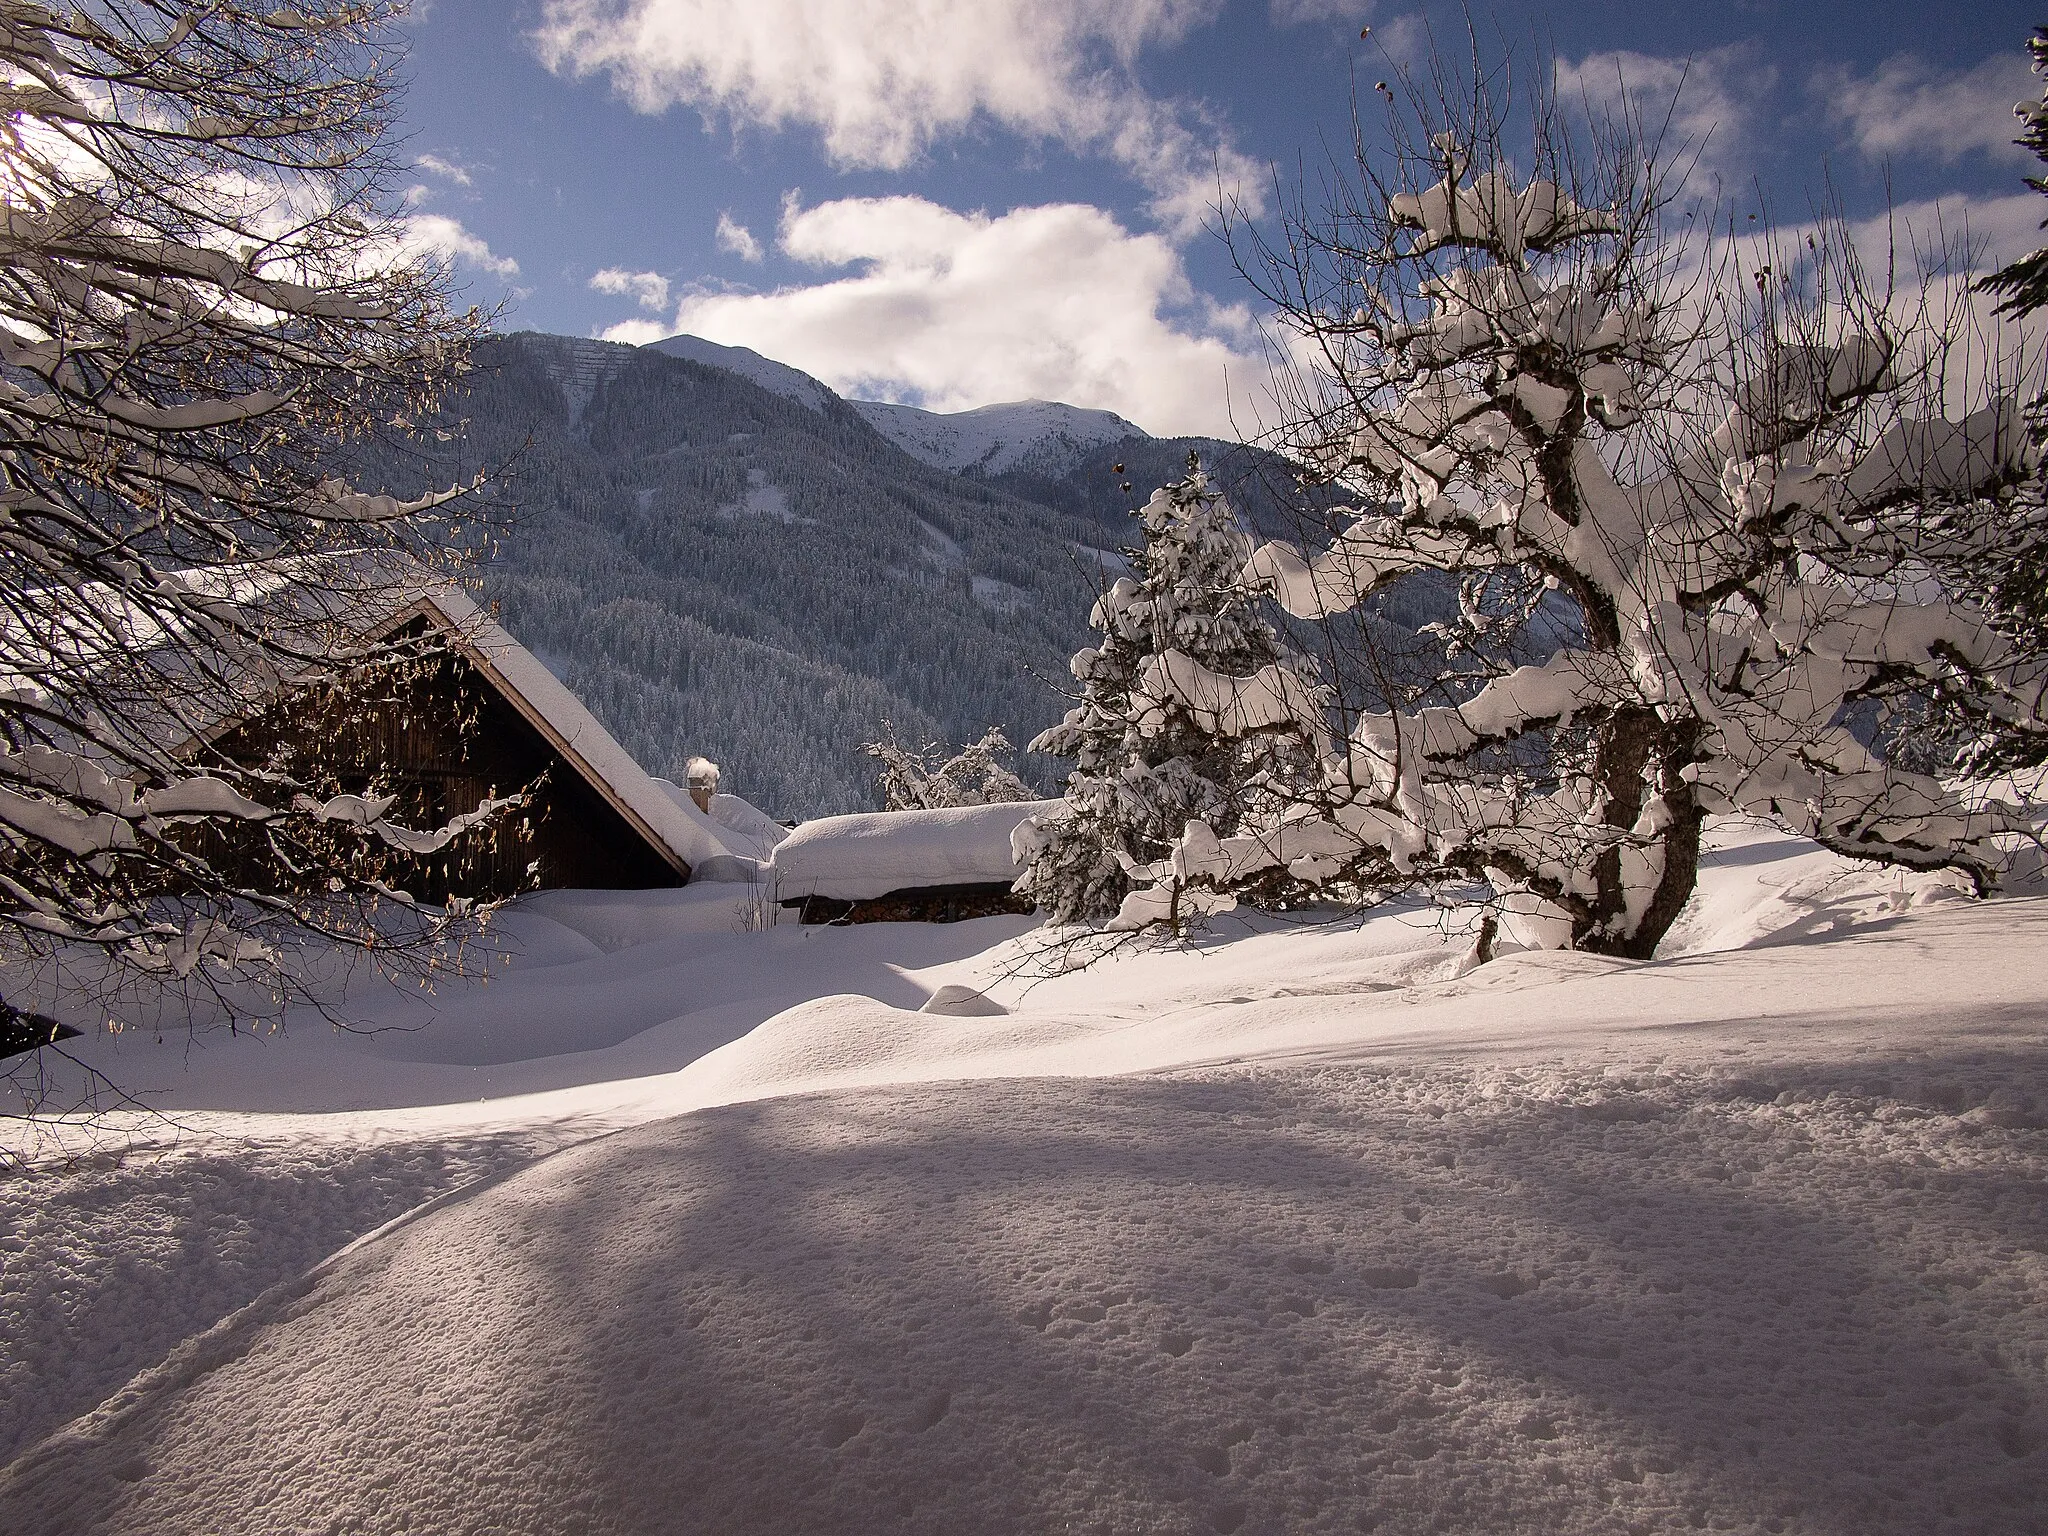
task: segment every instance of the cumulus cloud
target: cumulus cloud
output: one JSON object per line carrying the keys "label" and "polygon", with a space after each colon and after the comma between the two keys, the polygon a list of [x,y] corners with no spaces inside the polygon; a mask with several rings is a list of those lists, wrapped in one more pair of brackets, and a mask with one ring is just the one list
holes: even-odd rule
{"label": "cumulus cloud", "polygon": [[642,346],[665,338],[676,333],[674,326],[663,322],[638,319],[632,319],[601,329],[597,334],[599,339],[635,346]]}
{"label": "cumulus cloud", "polygon": [[[849,199],[785,211],[778,242],[786,256],[822,269],[848,268],[848,274],[764,293],[694,292],[681,297],[672,328],[730,345],[744,345],[811,373],[846,394],[910,400],[944,412],[1022,398],[1043,398],[1113,410],[1160,434],[1230,434],[1233,402],[1240,428],[1249,430],[1266,372],[1249,312],[1199,302],[1174,247],[1161,235],[1129,232],[1102,209],[1084,205],[1038,205],[1003,214],[961,213],[916,197]],[[649,340],[647,322],[633,322],[605,333],[611,340]]]}
{"label": "cumulus cloud", "polygon": [[544,63],[560,73],[607,75],[635,107],[650,114],[680,105],[771,130],[800,124],[820,130],[827,154],[840,166],[900,170],[941,139],[986,120],[1013,132],[1112,157],[1153,193],[1155,214],[1179,232],[1193,229],[1216,194],[1217,181],[1249,201],[1261,193],[1256,168],[1229,145],[1226,132],[1197,106],[1152,98],[1134,77],[1136,57],[1149,44],[1174,41],[1215,18],[1221,0],[864,0],[596,0],[546,0],[534,41]]}
{"label": "cumulus cloud", "polygon": [[1761,62],[1753,47],[1735,44],[1686,59],[1655,56],[1624,50],[1595,53],[1577,62],[1559,60],[1556,85],[1562,102],[1635,119],[1653,141],[1660,141],[1660,159],[1668,166],[1694,174],[1730,174],[1738,170],[1750,150],[1758,110],[1776,83],[1776,69]]}
{"label": "cumulus cloud", "polygon": [[1857,223],[1855,230],[1858,244],[1873,268],[1893,243],[1924,255],[1952,251],[1950,261],[1966,272],[1982,276],[2040,246],[2043,205],[2039,194],[2024,191],[2000,196],[1976,197],[1958,194],[1913,202]]}
{"label": "cumulus cloud", "polygon": [[[1953,417],[1980,407],[1989,391],[2027,398],[2040,394],[2044,383],[2041,325],[1995,313],[1999,298],[1982,288],[1983,277],[2040,245],[2041,198],[2024,192],[1996,197],[1948,196],[1906,204],[1854,225],[1851,232],[1868,270],[1882,274],[1895,254],[1905,275],[1889,308],[1893,318],[1906,332],[1929,318],[1958,342],[1937,371],[1944,410]],[[1929,338],[1923,334],[1908,356],[1927,352]],[[1923,295],[1915,279],[1924,274],[1928,286]]]}
{"label": "cumulus cloud", "polygon": [[[1670,291],[1680,310],[1678,329],[1699,318],[1715,292],[1738,291],[1738,311],[1755,274],[1767,264],[1783,278],[1791,278],[1802,303],[1816,297],[1810,243],[1817,240],[1837,253],[1844,237],[1863,271],[1867,298],[1887,315],[1901,349],[1898,376],[1933,391],[1944,414],[1958,418],[1982,407],[1993,393],[2033,397],[2043,386],[2042,326],[1995,313],[1999,299],[1982,287],[1983,277],[2040,244],[2041,198],[2030,192],[1986,198],[1958,194],[1898,204],[1875,215],[1840,224],[1809,219],[1777,224],[1745,222],[1733,230],[1698,231],[1673,253],[1677,262]],[[1836,304],[1837,320],[1848,318]]]}
{"label": "cumulus cloud", "polygon": [[667,277],[655,272],[631,272],[621,269],[609,268],[598,271],[589,281],[589,286],[597,292],[633,298],[641,308],[656,311],[664,310],[669,303],[670,287]]}
{"label": "cumulus cloud", "polygon": [[734,220],[728,212],[720,212],[714,236],[718,247],[751,263],[758,263],[764,258],[760,243],[748,228]]}
{"label": "cumulus cloud", "polygon": [[405,217],[401,248],[407,255],[423,255],[446,262],[466,265],[507,280],[518,276],[520,269],[516,259],[495,255],[482,238],[469,231],[457,219],[439,214],[415,213]]}
{"label": "cumulus cloud", "polygon": [[1868,158],[1912,156],[1950,164],[1968,152],[1981,151],[2000,159],[2024,162],[2029,156],[2013,142],[2021,130],[2012,113],[2017,102],[2038,100],[2041,91],[2024,52],[1995,55],[1968,69],[1942,70],[1911,55],[1894,56],[1865,77],[1840,66],[1817,71],[1811,85],[1853,146]]}
{"label": "cumulus cloud", "polygon": [[413,164],[419,169],[465,188],[472,186],[473,180],[469,170],[453,161],[431,153],[424,153],[415,157]]}

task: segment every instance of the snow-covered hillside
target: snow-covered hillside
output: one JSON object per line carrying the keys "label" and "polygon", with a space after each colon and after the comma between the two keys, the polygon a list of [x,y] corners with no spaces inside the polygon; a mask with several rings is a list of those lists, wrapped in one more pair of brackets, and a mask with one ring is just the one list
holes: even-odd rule
{"label": "snow-covered hillside", "polygon": [[[491,343],[451,415],[467,423],[461,462],[516,463],[520,514],[502,533],[484,583],[508,630],[559,667],[565,683],[648,770],[675,779],[694,752],[724,763],[729,782],[776,816],[799,818],[872,806],[875,769],[858,744],[879,737],[884,719],[915,740],[972,740],[994,723],[1023,744],[1065,708],[1041,678],[1060,675],[1083,634],[1096,583],[1076,562],[1076,546],[1116,549],[1124,530],[913,461],[804,377],[757,358],[765,383],[746,377],[737,348],[705,353],[706,363],[654,349],[521,334]],[[393,488],[411,495],[459,469],[453,458],[440,471],[397,465]]]}
{"label": "snow-covered hillside", "polygon": [[[1000,403],[958,413],[939,413],[904,405],[857,400],[848,402],[877,431],[922,462],[950,472],[994,475],[1019,470],[1057,479],[1090,449],[1149,434],[1115,413],[1040,400]],[[812,376],[744,347],[727,346],[683,333],[648,345],[648,349],[731,372],[813,410],[822,410],[835,393]]]}
{"label": "snow-covered hillside", "polygon": [[[1205,443],[1123,438],[1088,451],[1068,476],[955,474],[912,458],[808,376],[750,352],[683,336],[645,347],[523,333],[491,341],[445,415],[463,434],[428,454],[380,457],[364,477],[408,497],[473,473],[477,463],[511,466],[519,513],[500,533],[483,581],[507,628],[548,662],[612,733],[651,771],[675,777],[693,752],[724,763],[729,782],[778,816],[802,818],[872,806],[875,770],[858,743],[878,738],[885,719],[907,740],[968,742],[995,724],[1020,746],[1057,718],[1066,704],[1042,679],[1064,677],[1098,591],[1095,572],[1138,534],[1129,514],[1196,449],[1258,528],[1275,535],[1297,527],[1266,490],[1293,482],[1255,453]],[[1052,764],[1026,758],[1024,774],[1050,789]]]}
{"label": "snow-covered hillside", "polygon": [[1089,450],[1149,434],[1115,413],[1038,400],[993,404],[960,413],[941,414],[905,405],[868,401],[849,402],[873,427],[917,459],[948,471],[992,476],[1018,470],[1055,479],[1065,473]]}
{"label": "snow-covered hillside", "polygon": [[835,394],[819,381],[797,369],[768,358],[748,348],[721,345],[686,333],[648,344],[648,349],[732,372],[784,398],[790,399],[814,411],[822,411]]}
{"label": "snow-covered hillside", "polygon": [[[88,1040],[83,1057],[154,1102],[2,1184],[0,1451],[0,1527],[12,1533],[104,1531],[1186,1531],[1959,1533],[2048,1529],[2048,990],[2040,973],[2048,900],[1964,901],[1949,878],[1857,867],[1776,832],[1715,826],[1697,899],[1655,963],[1531,953],[1471,969],[1465,940],[1414,908],[1348,921],[1233,920],[1191,947],[1139,944],[1084,970],[1023,921],[754,931],[736,888],[538,897],[506,922],[491,986],[428,1001],[364,993],[370,1036],[298,1022],[283,1036]],[[440,1196],[306,1274],[313,1252]]]}

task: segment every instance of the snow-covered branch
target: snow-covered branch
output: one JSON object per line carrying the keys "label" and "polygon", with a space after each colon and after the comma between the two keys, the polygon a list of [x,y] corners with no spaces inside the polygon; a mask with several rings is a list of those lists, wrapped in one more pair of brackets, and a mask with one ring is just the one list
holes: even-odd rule
{"label": "snow-covered branch", "polygon": [[448,855],[517,805],[517,787],[418,825],[382,816],[355,823],[323,814],[342,787],[289,753],[238,759],[216,744],[295,688],[344,677],[387,681],[435,654],[433,636],[386,633],[392,585],[443,559],[474,483],[404,499],[352,481],[362,439],[425,419],[458,373],[485,317],[451,313],[445,273],[396,256],[403,208],[385,138],[392,122],[398,0],[303,0],[278,8],[156,0],[79,0],[61,7],[0,0],[0,961],[46,951],[53,941],[95,945],[116,965],[183,979],[271,962],[279,925],[408,957],[372,919],[401,856]]}
{"label": "snow-covered branch", "polygon": [[[2016,395],[1988,395],[1958,419],[1941,409],[1943,333],[1904,333],[1864,286],[1844,230],[1822,228],[1796,271],[1683,248],[1662,224],[1655,175],[1627,135],[1595,137],[1587,160],[1540,109],[1533,162],[1555,174],[1516,172],[1482,100],[1445,105],[1444,118],[1481,126],[1433,138],[1386,175],[1368,164],[1327,223],[1304,210],[1266,256],[1267,290],[1315,363],[1284,443],[1359,499],[1346,524],[1321,548],[1270,543],[1251,554],[1242,574],[1296,616],[1328,622],[1419,572],[1529,571],[1578,615],[1536,663],[1438,675],[1449,701],[1376,709],[1350,699],[1351,741],[1327,758],[1321,782],[1265,824],[1219,829],[1196,819],[1138,881],[1122,921],[1151,922],[1195,889],[1217,899],[1273,868],[1312,883],[1431,878],[1484,883],[1506,927],[1525,941],[1648,955],[1691,892],[1701,818],[1714,810],[1771,814],[1842,851],[1918,866],[1954,865],[1988,888],[2024,824],[2017,814],[1880,759],[1844,726],[1853,708],[1942,692],[2020,730],[2040,730],[2048,670],[1939,573],[1986,554],[2016,523],[2003,509],[2038,473],[2038,452]],[[1161,656],[1145,677],[1228,734],[1280,711]]]}

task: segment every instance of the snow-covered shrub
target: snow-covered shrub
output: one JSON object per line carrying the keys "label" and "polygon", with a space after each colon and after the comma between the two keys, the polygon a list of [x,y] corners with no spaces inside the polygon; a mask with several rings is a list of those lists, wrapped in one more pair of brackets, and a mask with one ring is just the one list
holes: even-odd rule
{"label": "snow-covered shrub", "polygon": [[[1285,815],[1231,830],[1197,817],[1123,911],[1127,924],[1157,916],[1175,892],[1228,891],[1275,868],[1305,880],[1438,877],[1485,885],[1491,909],[1520,943],[1647,957],[1693,891],[1702,819],[1710,812],[1764,813],[1842,852],[1917,867],[1955,866],[1987,888],[2024,824],[2014,812],[1877,758],[1841,724],[1849,706],[1946,688],[2015,730],[2041,732],[2043,671],[1938,574],[1987,544],[2035,461],[2017,399],[1986,387],[1960,421],[1942,411],[1969,358],[1937,310],[1940,286],[1876,293],[1840,224],[1689,240],[1674,233],[1640,134],[1624,122],[1571,132],[1544,101],[1519,165],[1483,92],[1394,122],[1391,164],[1364,152],[1329,210],[1294,210],[1284,242],[1260,247],[1266,291],[1304,360],[1281,438],[1296,458],[1358,498],[1348,522],[1324,548],[1265,545],[1245,569],[1294,615],[1331,622],[1415,572],[1436,571],[1552,590],[1574,613],[1548,658],[1447,670],[1416,708],[1340,700],[1351,729],[1318,789]],[[1216,698],[1215,678],[1163,674],[1191,708]]]}
{"label": "snow-covered shrub", "polygon": [[[1064,719],[1035,738],[1030,749],[1073,759],[1062,811],[1019,828],[1018,851],[1029,867],[1017,887],[1059,922],[1100,919],[1116,913],[1192,820],[1230,833],[1244,817],[1273,812],[1311,781],[1322,738],[1315,692],[1259,610],[1260,596],[1240,579],[1252,542],[1191,455],[1187,478],[1156,491],[1138,513],[1145,541],[1128,555],[1133,573],[1104,591],[1090,615],[1102,641],[1075,654],[1070,666],[1081,693]],[[1180,903],[1176,887],[1163,896],[1158,916],[1178,923],[1200,900]]]}
{"label": "snow-covered shrub", "polygon": [[954,753],[936,742],[917,749],[899,742],[888,720],[883,721],[883,739],[862,744],[861,750],[880,764],[877,786],[884,810],[920,810],[1019,802],[1037,799],[1037,794],[1003,762],[1013,750],[1000,727],[990,727],[980,738]]}

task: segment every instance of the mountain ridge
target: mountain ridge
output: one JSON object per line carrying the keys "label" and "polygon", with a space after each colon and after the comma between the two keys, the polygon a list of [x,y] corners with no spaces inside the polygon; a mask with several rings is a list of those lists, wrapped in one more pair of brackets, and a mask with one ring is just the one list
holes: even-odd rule
{"label": "mountain ridge", "polygon": [[1150,435],[1115,413],[1036,399],[993,404],[958,413],[938,413],[907,405],[859,400],[848,402],[868,423],[917,459],[952,472],[991,477],[1018,470],[1054,477],[1067,472],[1088,450]]}
{"label": "mountain ridge", "polygon": [[842,400],[886,438],[923,463],[949,472],[995,476],[1019,470],[1053,478],[1068,471],[1088,450],[1128,439],[1150,439],[1150,434],[1114,412],[1037,399],[995,403],[958,412],[943,413],[905,404],[844,397],[810,374],[745,347],[724,345],[685,332],[639,348],[726,370],[813,410],[824,411],[828,399]]}
{"label": "mountain ridge", "polygon": [[[423,458],[401,453],[366,464],[362,481],[405,495],[491,470],[507,515],[478,581],[508,630],[541,657],[649,772],[676,779],[693,753],[722,763],[729,787],[782,818],[871,807],[874,765],[859,749],[888,723],[902,740],[964,742],[996,724],[1020,747],[1068,708],[1070,655],[1093,638],[1086,617],[1101,589],[1124,571],[1122,552],[1142,537],[1131,515],[1157,485],[1182,476],[1193,448],[1257,530],[1286,530],[1285,508],[1268,493],[1291,478],[1257,451],[1207,441],[1129,437],[1063,453],[1051,474],[1020,464],[994,473],[954,473],[913,456],[822,383],[755,353],[711,344],[645,347],[525,332],[491,339],[437,425],[451,432]],[[1018,767],[1035,788],[1056,790],[1065,764],[1026,755]]]}

